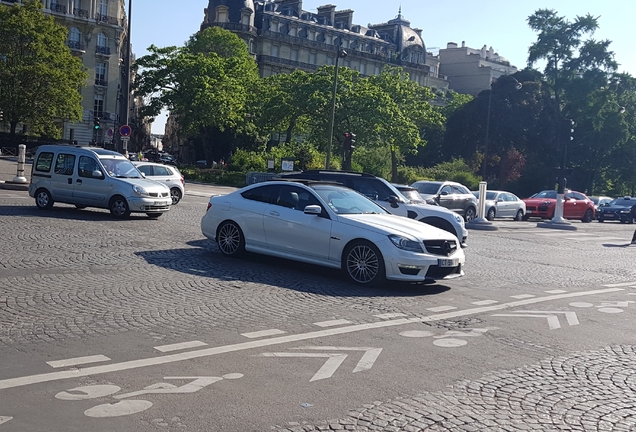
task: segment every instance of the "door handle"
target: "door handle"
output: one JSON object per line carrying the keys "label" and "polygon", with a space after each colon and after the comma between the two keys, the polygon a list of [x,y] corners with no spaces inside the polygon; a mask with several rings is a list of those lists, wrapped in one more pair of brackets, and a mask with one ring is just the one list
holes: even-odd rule
{"label": "door handle", "polygon": [[68,178],[67,180],[68,184],[72,184],[73,179],[72,178]]}
{"label": "door handle", "polygon": [[76,183],[81,184],[82,184],[82,180],[81,179],[77,179],[76,182]]}
{"label": "door handle", "polygon": [[280,216],[280,213],[276,211],[270,211],[270,215],[275,216]]}

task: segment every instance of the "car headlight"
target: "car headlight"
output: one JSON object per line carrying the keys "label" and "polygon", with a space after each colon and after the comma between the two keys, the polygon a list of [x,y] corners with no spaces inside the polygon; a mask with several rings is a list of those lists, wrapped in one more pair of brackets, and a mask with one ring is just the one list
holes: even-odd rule
{"label": "car headlight", "polygon": [[412,240],[408,238],[397,235],[389,235],[388,237],[395,246],[400,249],[408,251],[415,252],[423,253],[423,249],[421,243],[417,241]]}
{"label": "car headlight", "polygon": [[461,225],[463,226],[464,224],[464,219],[459,214],[455,214],[454,216],[456,221]]}
{"label": "car headlight", "polygon": [[143,196],[149,196],[148,192],[142,187],[138,185],[133,185],[133,191],[137,194]]}
{"label": "car headlight", "polygon": [[623,214],[627,214],[631,213],[631,209],[623,209],[625,210],[621,210],[620,213]]}

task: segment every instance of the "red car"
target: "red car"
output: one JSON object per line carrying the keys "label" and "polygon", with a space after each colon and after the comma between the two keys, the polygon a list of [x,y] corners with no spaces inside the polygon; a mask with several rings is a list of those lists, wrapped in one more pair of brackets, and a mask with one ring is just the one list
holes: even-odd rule
{"label": "red car", "polygon": [[[593,202],[584,194],[576,191],[566,190],[564,194],[563,218],[568,219],[577,219],[583,222],[590,222],[595,219],[595,207]],[[523,221],[531,217],[536,217],[544,219],[553,219],[556,206],[557,191],[553,190],[544,190],[528,198],[522,200],[526,203],[526,213],[523,217]]]}

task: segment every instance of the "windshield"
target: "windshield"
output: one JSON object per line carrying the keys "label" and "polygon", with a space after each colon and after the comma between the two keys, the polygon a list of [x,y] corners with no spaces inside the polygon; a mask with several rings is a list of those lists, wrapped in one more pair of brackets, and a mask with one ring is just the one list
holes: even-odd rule
{"label": "windshield", "polygon": [[440,186],[440,184],[438,183],[416,183],[412,185],[412,186],[416,188],[421,194],[430,194],[428,195],[437,194],[438,191]]}
{"label": "windshield", "polygon": [[609,202],[609,206],[628,207],[630,207],[636,204],[636,199],[631,199],[619,198],[613,200]]}
{"label": "windshield", "polygon": [[551,191],[543,191],[536,194],[531,197],[531,198],[556,199],[557,197],[557,193],[558,192],[554,191],[549,190]]}
{"label": "windshield", "polygon": [[141,174],[138,170],[129,160],[120,158],[106,157],[101,157],[100,160],[105,169],[105,171],[109,176],[119,178],[143,178]]}
{"label": "windshield", "polygon": [[368,198],[353,190],[345,187],[326,185],[316,185],[313,188],[323,201],[337,214],[387,214],[388,212]]}
{"label": "windshield", "polygon": [[400,191],[406,198],[412,202],[424,202],[424,200],[417,190],[411,189],[409,190],[404,190]]}

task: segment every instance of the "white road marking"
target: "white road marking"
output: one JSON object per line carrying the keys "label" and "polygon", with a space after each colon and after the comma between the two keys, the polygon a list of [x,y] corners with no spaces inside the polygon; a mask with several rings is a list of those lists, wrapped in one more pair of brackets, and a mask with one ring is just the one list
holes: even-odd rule
{"label": "white road marking", "polygon": [[580,324],[575,312],[567,311],[517,311],[516,313],[506,314],[495,314],[491,316],[514,317],[526,317],[543,318],[547,318],[550,330],[552,330],[561,328],[561,326],[557,315],[553,314],[564,314],[569,325],[571,326]]}
{"label": "white road marking", "polygon": [[57,393],[55,396],[56,399],[71,401],[88,400],[90,399],[101,398],[111,395],[120,391],[121,387],[114,385],[92,385],[86,386],[78,387]]}
{"label": "white road marking", "polygon": [[610,314],[618,313],[622,313],[623,311],[622,309],[618,308],[609,307],[605,307],[603,308],[599,308],[598,311],[604,313],[612,313]]}
{"label": "white road marking", "polygon": [[568,291],[564,290],[547,290],[546,293],[553,294],[558,294],[565,293]]}
{"label": "white road marking", "polygon": [[435,334],[429,331],[415,330],[411,330],[407,331],[401,332],[398,334],[404,337],[416,338],[429,337],[434,335]]}
{"label": "white road marking", "polygon": [[0,416],[0,425],[9,421],[13,419],[13,417],[9,416]]}
{"label": "white road marking", "polygon": [[191,348],[205,346],[208,344],[200,341],[190,341],[188,342],[178,343],[166,345],[157,346],[153,348],[161,352],[168,352],[181,350]]}
{"label": "white road marking", "polygon": [[33,384],[95,375],[166,364],[221,354],[271,346],[369,330],[425,322],[432,322],[466,316],[480,314],[544,302],[624,291],[624,288],[607,288],[588,291],[574,292],[522,300],[499,304],[437,314],[423,317],[405,318],[327,329],[311,332],[246,342],[230,345],[206,348],[196,351],[191,351],[105,365],[12,378],[0,380],[0,390]]}
{"label": "white road marking", "polygon": [[321,327],[331,327],[333,326],[350,324],[353,322],[343,319],[339,319],[341,320],[333,320],[320,322],[312,323],[315,325]]}
{"label": "white road marking", "polygon": [[59,368],[63,367],[80,365],[84,364],[100,362],[106,361],[110,361],[111,359],[103,355],[95,355],[91,356],[87,356],[63,360],[51,361],[45,363],[54,368]]}
{"label": "white road marking", "polygon": [[278,353],[263,353],[259,356],[268,357],[299,357],[322,358],[329,358],[312,378],[310,382],[323,379],[330,378],[347,357],[347,354],[310,353],[299,353],[282,352]]}
{"label": "white road marking", "polygon": [[361,359],[358,363],[356,367],[353,371],[353,373],[365,370],[371,369],[375,361],[376,361],[382,350],[382,348],[364,347],[344,347],[322,346],[307,346],[309,347],[292,348],[295,349],[323,350],[332,351],[365,351]]}
{"label": "white road marking", "polygon": [[437,307],[427,308],[428,311],[435,312],[443,312],[457,309],[457,307],[453,306],[439,306]]}
{"label": "white road marking", "polygon": [[557,316],[555,315],[546,315],[524,314],[496,314],[492,316],[505,317],[524,317],[543,318],[547,318],[550,330],[558,329],[562,327],[561,326]]}
{"label": "white road marking", "polygon": [[247,333],[240,334],[243,336],[249,338],[257,338],[276,335],[285,334],[286,332],[281,330],[275,329],[271,329],[267,330],[259,331]]}
{"label": "white road marking", "polygon": [[127,400],[113,403],[102,404],[86,410],[84,414],[89,417],[100,418],[124,416],[139,413],[153,406],[153,403],[145,400]]}
{"label": "white road marking", "polygon": [[622,287],[636,287],[636,282],[626,282],[622,283],[608,284],[602,285],[605,287],[611,288]]}
{"label": "white road marking", "polygon": [[488,305],[495,304],[499,303],[499,301],[493,300],[484,300],[480,301],[470,302],[474,305],[483,306]]}
{"label": "white road marking", "polygon": [[529,294],[519,294],[521,295],[517,295],[509,296],[512,298],[519,299],[532,298],[536,296]]}
{"label": "white road marking", "polygon": [[375,315],[373,316],[382,319],[389,319],[394,318],[407,316],[406,314],[400,313],[388,313],[384,314]]}
{"label": "white road marking", "polygon": [[467,344],[468,342],[464,340],[460,339],[439,339],[441,340],[436,340],[432,343],[437,346],[447,348],[451,348],[463,346]]}

